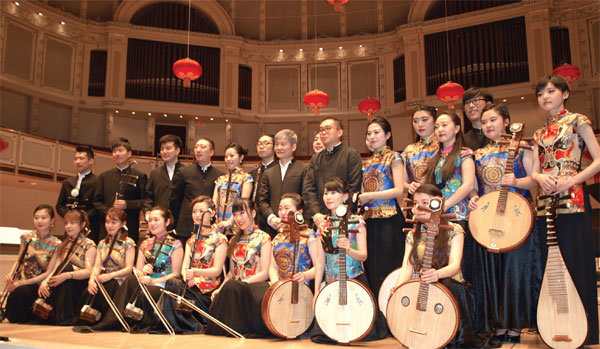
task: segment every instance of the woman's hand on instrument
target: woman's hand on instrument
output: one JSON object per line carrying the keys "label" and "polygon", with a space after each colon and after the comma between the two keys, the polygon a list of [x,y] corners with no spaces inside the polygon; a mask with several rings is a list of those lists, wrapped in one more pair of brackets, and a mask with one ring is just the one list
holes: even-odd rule
{"label": "woman's hand on instrument", "polygon": [[351,247],[350,241],[346,238],[338,238],[337,240],[337,244],[338,248],[343,248],[347,250],[349,250]]}
{"label": "woman's hand on instrument", "polygon": [[535,179],[546,193],[554,193],[556,190],[557,185],[558,181],[558,177],[553,175],[539,174],[538,173]]}
{"label": "woman's hand on instrument", "polygon": [[318,213],[313,216],[313,221],[317,227],[321,227],[325,221],[326,221],[327,217],[326,215],[319,213]]}
{"label": "woman's hand on instrument", "polygon": [[145,264],[142,269],[142,272],[146,275],[151,274],[153,271],[153,266],[149,264]]}
{"label": "woman's hand on instrument", "polygon": [[68,273],[64,272],[66,273],[61,273],[50,278],[48,282],[48,285],[52,287],[55,287],[59,285],[68,279],[70,279],[72,275],[72,273]]}
{"label": "woman's hand on instrument", "polygon": [[220,290],[220,288],[219,288],[215,290],[214,290],[212,294],[211,295],[211,301],[214,301],[218,294],[219,294]]}
{"label": "woman's hand on instrument", "polygon": [[89,284],[88,282],[88,286],[87,290],[89,294],[94,295],[97,293],[98,289],[98,288],[95,281],[90,280]]}
{"label": "woman's hand on instrument", "polygon": [[139,278],[140,283],[147,285],[153,285],[153,283],[154,279],[153,279],[149,276],[143,276]]}
{"label": "woman's hand on instrument", "polygon": [[505,174],[502,178],[500,182],[501,185],[507,185],[513,187],[517,186],[516,185],[516,178],[514,174],[512,173],[508,174]]}
{"label": "woman's hand on instrument", "polygon": [[99,275],[98,278],[101,283],[104,283],[112,279],[113,279],[112,273],[104,273]]}
{"label": "woman's hand on instrument", "polygon": [[50,293],[48,284],[46,280],[44,280],[40,285],[40,286],[38,289],[38,295],[43,298],[46,298],[50,296]]}
{"label": "woman's hand on instrument", "polygon": [[7,290],[8,292],[12,292],[15,289],[21,285],[22,284],[18,281],[14,281],[13,283],[12,278],[10,282],[11,283],[7,283]]}
{"label": "woman's hand on instrument", "polygon": [[555,190],[552,194],[557,194],[566,191],[576,184],[571,178],[558,178],[555,186]]}
{"label": "woman's hand on instrument", "polygon": [[422,281],[426,283],[433,283],[438,281],[439,280],[439,276],[438,275],[437,270],[432,268],[432,269],[425,270],[421,270],[420,274],[421,278]]}
{"label": "woman's hand on instrument", "polygon": [[193,280],[195,276],[194,273],[194,269],[192,268],[187,268],[185,272],[185,279],[189,281],[189,280]]}
{"label": "woman's hand on instrument", "polygon": [[281,220],[280,218],[275,216],[269,221],[269,225],[274,229],[278,231],[281,227]]}
{"label": "woman's hand on instrument", "polygon": [[371,197],[372,193],[362,193],[358,195],[358,200],[360,204],[364,205],[373,201],[373,198]]}
{"label": "woman's hand on instrument", "polygon": [[115,200],[113,204],[113,207],[125,210],[127,208],[126,205],[126,201],[124,200]]}
{"label": "woman's hand on instrument", "polygon": [[192,279],[188,279],[186,282],[188,287],[194,287],[196,285],[195,282],[194,278],[190,278]]}
{"label": "woman's hand on instrument", "polygon": [[476,209],[478,205],[479,196],[478,195],[474,195],[469,201],[469,203],[468,207],[471,211]]}
{"label": "woman's hand on instrument", "polygon": [[413,195],[418,188],[419,188],[421,184],[417,182],[411,182],[408,187],[407,189],[409,193],[409,194]]}
{"label": "woman's hand on instrument", "polygon": [[306,279],[305,280],[305,276],[303,272],[298,272],[292,276],[292,280],[299,283],[303,283]]}
{"label": "woman's hand on instrument", "polygon": [[4,279],[6,284],[9,284],[13,282],[12,276],[10,274],[6,274],[8,275],[5,275]]}

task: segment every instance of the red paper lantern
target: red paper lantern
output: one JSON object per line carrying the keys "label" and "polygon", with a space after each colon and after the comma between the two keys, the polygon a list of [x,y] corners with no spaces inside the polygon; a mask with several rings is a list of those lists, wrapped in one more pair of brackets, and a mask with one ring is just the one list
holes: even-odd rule
{"label": "red paper lantern", "polygon": [[178,78],[183,80],[183,86],[188,89],[191,85],[191,81],[199,78],[202,74],[202,68],[200,64],[196,61],[188,58],[184,58],[177,61],[173,64],[173,72]]}
{"label": "red paper lantern", "polygon": [[328,105],[329,101],[329,97],[327,93],[320,90],[316,89],[307,93],[304,97],[304,101],[306,105],[314,110],[314,114],[317,115],[319,114],[319,109],[324,107]]}
{"label": "red paper lantern", "polygon": [[349,2],[349,0],[325,0],[325,2],[326,2],[334,7],[334,11],[337,12],[341,12],[343,6]]}
{"label": "red paper lantern", "polygon": [[458,101],[464,94],[464,90],[463,86],[457,83],[451,82],[453,81],[448,81],[448,82],[439,86],[436,92],[438,99],[444,102],[448,103],[449,109],[454,109],[454,102]]}
{"label": "red paper lantern", "polygon": [[361,112],[362,113],[367,115],[367,119],[369,122],[372,118],[372,115],[378,112],[381,108],[381,103],[376,99],[370,98],[366,98],[359,102],[358,107],[358,108]]}
{"label": "red paper lantern", "polygon": [[564,77],[568,82],[569,83],[571,83],[579,79],[581,75],[581,73],[580,69],[576,66],[566,63],[564,63],[553,70],[552,73],[554,75],[560,75]]}

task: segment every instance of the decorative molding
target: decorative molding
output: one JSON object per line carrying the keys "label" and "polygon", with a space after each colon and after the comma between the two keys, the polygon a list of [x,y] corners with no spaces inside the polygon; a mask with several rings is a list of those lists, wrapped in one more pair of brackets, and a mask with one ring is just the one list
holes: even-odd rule
{"label": "decorative molding", "polygon": [[258,0],[260,1],[259,6],[259,40],[261,41],[265,41],[266,35],[266,0]]}

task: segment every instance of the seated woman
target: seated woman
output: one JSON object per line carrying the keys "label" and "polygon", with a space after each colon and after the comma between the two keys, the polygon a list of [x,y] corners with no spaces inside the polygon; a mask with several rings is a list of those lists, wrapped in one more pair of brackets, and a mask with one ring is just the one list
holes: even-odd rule
{"label": "seated woman", "polygon": [[105,226],[107,233],[106,237],[99,242],[94,265],[94,272],[90,277],[87,289],[80,298],[79,304],[81,305],[80,309],[86,305],[91,308],[100,312],[101,316],[111,311],[107,302],[104,297],[99,292],[96,280],[100,281],[103,285],[107,292],[109,297],[113,297],[126,276],[132,272],[135,256],[135,242],[128,236],[128,232],[125,226],[127,219],[127,215],[124,210],[112,207],[107,212],[105,222]]}
{"label": "seated woman", "polygon": [[[478,347],[471,321],[472,315],[473,299],[471,293],[464,284],[460,268],[464,241],[464,231],[458,223],[444,222],[444,218],[441,223],[454,226],[454,230],[450,232],[442,230],[436,235],[433,256],[433,268],[426,270],[421,270],[425,251],[425,245],[427,234],[423,234],[426,224],[417,223],[416,230],[407,233],[405,254],[397,284],[399,286],[411,279],[414,273],[420,274],[421,281],[428,283],[440,282],[450,290],[458,303],[460,315],[460,323],[458,333],[448,347]],[[428,206],[431,197],[442,197],[442,191],[433,184],[424,184],[417,188],[414,194],[414,202],[423,206]],[[416,218],[429,219],[431,213],[414,207],[413,212]]]}
{"label": "seated woman", "polygon": [[[337,250],[343,248],[346,252],[346,269],[345,273],[348,279],[354,279],[366,286],[370,290],[369,283],[363,268],[363,263],[367,258],[367,234],[366,225],[362,217],[357,215],[351,215],[348,221],[357,219],[358,223],[348,223],[348,229],[359,231],[342,238],[338,236],[339,232],[336,228],[329,230],[329,226],[339,224],[325,219],[322,225],[318,226],[316,235],[322,243],[318,251],[319,260],[315,277],[315,301],[318,297],[324,270],[325,282],[329,283],[339,279],[340,271],[338,260],[339,255]],[[325,183],[323,199],[326,206],[330,212],[330,216],[334,216],[337,208],[347,202],[350,194],[347,182],[338,176]],[[371,332],[367,335],[366,340],[376,340],[384,338],[387,334],[387,329],[384,316],[378,312],[376,321]],[[315,325],[310,335],[312,341],[319,342],[332,342],[324,334],[315,320]]]}
{"label": "seated woman", "polygon": [[[228,242],[224,234],[220,233],[215,225],[210,225],[215,222],[216,211],[214,201],[207,196],[198,196],[191,202],[192,216],[196,229],[200,226],[200,234],[196,243],[196,232],[192,232],[191,237],[186,241],[185,253],[182,270],[182,278],[173,278],[167,281],[166,289],[183,296],[204,311],[208,312],[211,301],[211,293],[221,285],[221,275],[226,258]],[[176,332],[201,332],[207,323],[206,319],[196,312],[177,311],[177,300],[170,297],[165,297],[163,307],[164,313]]]}
{"label": "seated woman", "polygon": [[[255,225],[254,220],[256,214],[255,205],[249,198],[235,200],[232,207],[235,234],[230,241],[227,254],[230,259],[229,270],[221,287],[213,292],[212,296],[213,302],[210,307],[210,314],[239,333],[246,335],[269,333],[262,320],[261,309],[262,297],[270,285],[267,281],[271,257],[272,248],[270,236]],[[228,333],[213,323],[208,322],[206,334],[230,335]]]}
{"label": "seated woman", "polygon": [[[148,222],[149,230],[152,236],[143,241],[140,245],[136,265],[136,271],[139,277],[139,282],[145,284],[155,302],[161,295],[161,290],[167,281],[180,275],[183,256],[183,249],[180,241],[169,235],[167,228],[173,221],[171,211],[155,205],[150,211]],[[118,308],[125,317],[133,332],[145,332],[151,329],[155,331],[166,331],[156,316],[150,303],[141,292],[141,288],[134,274],[129,274],[117,291],[113,300]],[[113,312],[108,312],[100,323],[92,327],[93,330],[120,330],[121,326],[117,318]],[[139,310],[134,308],[140,308],[143,312],[139,321],[126,314],[139,313]]]}
{"label": "seated woman", "polygon": [[59,245],[61,241],[53,235],[51,230],[54,225],[54,217],[55,213],[52,207],[46,204],[36,206],[33,213],[34,231],[22,234],[20,246],[19,257],[23,254],[23,262],[14,279],[12,276],[17,266],[17,261],[13,266],[10,273],[4,277],[7,287],[5,292],[10,292],[7,298],[6,307],[3,311],[1,322],[5,316],[12,323],[24,323],[34,319],[31,308],[37,297],[37,292],[40,282],[46,278],[50,272],[48,264]]}
{"label": "seated woman", "polygon": [[[84,211],[76,210],[68,210],[64,217],[65,230],[67,237],[58,248],[57,252],[53,256],[48,267],[51,272],[41,283],[38,292],[39,296],[45,299],[45,303],[55,308],[50,312],[48,319],[44,319],[38,316],[37,321],[43,323],[62,325],[73,325],[79,317],[78,299],[87,285],[91,267],[96,257],[96,245],[91,239],[87,238],[85,231],[89,224],[87,215]],[[66,263],[66,267],[60,267]],[[36,302],[43,300],[39,298]]]}

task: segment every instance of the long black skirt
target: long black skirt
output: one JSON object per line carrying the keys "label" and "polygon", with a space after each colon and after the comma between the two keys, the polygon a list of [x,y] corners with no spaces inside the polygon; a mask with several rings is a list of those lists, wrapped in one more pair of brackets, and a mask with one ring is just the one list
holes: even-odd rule
{"label": "long black skirt", "polygon": [[406,234],[401,229],[408,226],[402,214],[397,214],[388,218],[372,218],[366,220],[367,232],[367,248],[368,256],[366,261],[364,262],[365,272],[375,298],[377,301],[380,288],[386,277],[397,268],[401,267],[404,255]]}
{"label": "long black skirt", "polygon": [[[598,295],[596,283],[596,277],[593,239],[591,225],[591,217],[588,211],[583,213],[559,214],[556,219],[555,224],[560,250],[567,268],[582,301],[587,314],[588,328],[588,335],[584,345],[599,344],[598,302],[597,299]],[[537,218],[543,222],[540,226],[541,235],[543,238],[543,253],[542,258],[545,264],[547,257],[546,232],[547,234],[545,217]],[[586,209],[588,206],[589,200],[586,204]],[[586,194],[586,199],[589,199]]]}
{"label": "long black skirt", "polygon": [[35,321],[42,324],[49,324],[65,326],[71,326],[77,323],[79,316],[78,299],[88,285],[88,279],[79,280],[69,279],[57,286],[52,288],[50,296],[46,299],[46,303],[54,307],[48,319],[42,319],[36,316],[35,317]]}
{"label": "long black skirt", "polygon": [[[274,337],[266,326],[262,317],[262,301],[269,286],[268,282],[259,282],[250,284],[237,280],[229,280],[223,286],[214,300],[210,307],[210,314],[217,319],[236,331],[249,338]],[[230,334],[215,324],[208,322],[206,329],[207,334],[230,336]]]}
{"label": "long black skirt", "polygon": [[445,278],[438,281],[442,284],[449,290],[456,299],[459,310],[459,327],[457,333],[450,343],[446,346],[449,348],[474,348],[479,347],[478,341],[473,327],[474,301],[472,293],[468,285],[459,282],[451,278]]}
{"label": "long black skirt", "polygon": [[[129,318],[125,318],[133,333],[142,333],[146,332],[161,333],[168,332],[154,313],[154,309],[141,291],[141,289],[136,278],[133,274],[129,274],[118,289],[113,299],[117,308],[120,310],[121,314],[125,315],[125,308],[128,303],[135,301],[134,305],[142,309],[143,313],[142,318],[138,321]],[[95,331],[120,331],[124,330],[115,314],[111,311],[108,311],[101,322],[90,328]],[[158,302],[162,296],[161,287],[157,286],[147,285],[149,292],[154,300]]]}
{"label": "long black skirt", "polygon": [[7,299],[6,306],[6,315],[9,322],[14,323],[27,323],[32,322],[37,318],[32,312],[32,305],[39,296],[38,295],[39,284],[31,284],[17,287],[10,294]]}
{"label": "long black skirt", "polygon": [[[176,333],[204,333],[207,319],[196,311],[188,312],[176,311],[176,300],[168,296],[164,296],[162,306],[163,313],[173,328]],[[203,294],[197,287],[189,288],[181,278],[174,278],[167,281],[165,289],[174,293],[184,296],[185,299],[191,302],[200,309],[208,313],[211,301],[210,294]]]}
{"label": "long black skirt", "polygon": [[[372,329],[369,333],[362,341],[370,341],[379,340],[385,338],[388,334],[388,329],[387,325],[386,320],[382,312],[381,312],[376,305],[377,310],[375,323]],[[318,343],[323,343],[332,344],[337,342],[329,338],[322,330],[319,325],[316,319],[313,323],[313,327],[309,331],[309,336],[312,341]],[[353,279],[362,283],[370,290],[368,280],[364,273]],[[375,303],[377,303],[377,299],[375,296]]]}
{"label": "long black skirt", "polygon": [[[101,313],[101,317],[99,321],[101,321],[108,312],[112,312],[109,306],[104,297],[99,289],[94,297],[88,292],[87,287],[82,293],[79,299],[78,304],[79,312],[84,305],[90,305],[93,309],[97,310]],[[113,299],[119,287],[119,281],[112,279],[111,280],[104,282],[103,285],[106,290],[108,295]],[[79,318],[76,325],[84,325],[89,323]]]}

